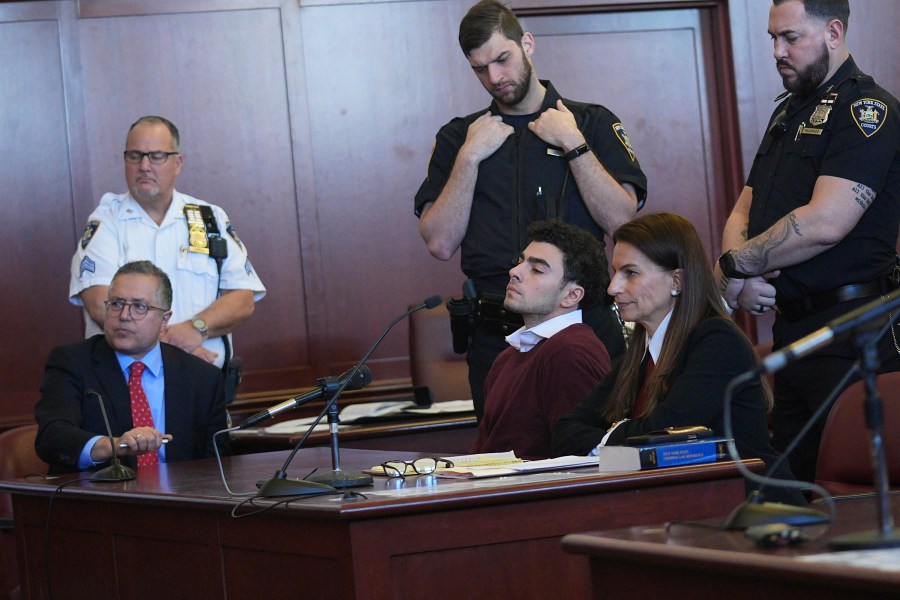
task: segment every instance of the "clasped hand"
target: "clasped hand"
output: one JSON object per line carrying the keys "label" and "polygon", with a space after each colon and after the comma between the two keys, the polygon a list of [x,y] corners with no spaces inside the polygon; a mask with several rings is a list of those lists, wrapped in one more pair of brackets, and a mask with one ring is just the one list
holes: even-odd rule
{"label": "clasped hand", "polygon": [[160,341],[176,346],[187,352],[191,353],[211,363],[217,358],[218,354],[206,348],[202,345],[203,341],[203,337],[197,329],[193,327],[189,321],[185,321],[180,323],[166,327],[160,335]]}
{"label": "clasped hand", "polygon": [[779,276],[780,271],[776,270],[765,274],[744,279],[734,279],[730,280],[724,291],[723,296],[730,307],[734,309],[741,308],[756,316],[763,314],[774,307],[776,303],[776,291],[774,286],[768,281]]}

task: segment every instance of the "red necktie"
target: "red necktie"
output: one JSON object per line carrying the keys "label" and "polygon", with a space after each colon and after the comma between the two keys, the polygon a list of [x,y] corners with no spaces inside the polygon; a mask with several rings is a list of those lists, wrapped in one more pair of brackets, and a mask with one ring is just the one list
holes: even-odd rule
{"label": "red necktie", "polygon": [[641,412],[647,401],[648,383],[655,367],[655,363],[652,357],[648,352],[646,365],[644,371],[643,381],[640,390],[636,399],[634,409],[632,413],[632,418],[637,418],[641,416]]}
{"label": "red necktie", "polygon": [[[154,425],[152,416],[147,398],[141,382],[143,372],[146,367],[144,363],[137,361],[131,364],[130,371],[129,388],[133,420],[134,427],[153,427]],[[138,467],[158,465],[159,461],[157,452],[150,452],[138,456]]]}

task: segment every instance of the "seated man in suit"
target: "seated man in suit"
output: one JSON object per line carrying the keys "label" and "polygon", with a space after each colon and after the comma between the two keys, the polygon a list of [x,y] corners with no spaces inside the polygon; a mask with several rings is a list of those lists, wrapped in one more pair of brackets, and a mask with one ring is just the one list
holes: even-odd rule
{"label": "seated man in suit", "polygon": [[550,457],[551,433],[557,420],[579,402],[610,371],[610,358],[605,346],[582,320],[582,309],[597,305],[604,293],[602,282],[606,277],[604,251],[599,242],[583,230],[560,221],[532,223],[528,231],[531,242],[521,254],[518,264],[510,270],[510,281],[506,289],[504,308],[522,315],[525,325],[505,338],[510,345],[496,358],[486,379],[484,416],[480,423],[474,452],[497,452],[513,450],[519,458],[538,459]]}
{"label": "seated man in suit", "polygon": [[[221,369],[176,347],[159,341],[171,316],[172,288],[167,274],[147,260],[127,263],[117,271],[109,287],[103,324],[104,333],[74,344],[55,348],[48,357],[40,399],[34,410],[39,427],[35,445],[38,455],[51,466],[50,473],[91,469],[101,466],[116,452],[130,466],[146,467],[168,462],[206,457],[213,454],[213,433],[227,427]],[[99,402],[105,403],[116,445],[126,444],[125,448],[111,448]],[[163,438],[172,442],[163,447]]]}

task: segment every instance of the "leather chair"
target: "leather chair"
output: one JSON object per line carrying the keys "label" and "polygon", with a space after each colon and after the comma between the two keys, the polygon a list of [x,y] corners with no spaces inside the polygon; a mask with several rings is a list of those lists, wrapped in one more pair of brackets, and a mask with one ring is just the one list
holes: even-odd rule
{"label": "leather chair", "polygon": [[468,380],[468,369],[464,354],[456,354],[453,348],[449,314],[446,305],[442,304],[430,310],[421,310],[411,315],[409,329],[410,364],[412,382],[416,392],[417,401],[422,404],[433,402],[468,399],[472,397]]}
{"label": "leather chair", "polygon": [[[16,428],[0,433],[0,480],[18,479],[30,474],[39,474],[46,475],[49,466],[39,459],[33,448],[38,428],[36,424]],[[18,568],[15,537],[12,527],[13,521],[12,506],[10,494],[0,493],[0,598],[7,598],[11,599],[19,597]]]}
{"label": "leather chair", "polygon": [[[834,495],[843,495],[872,492],[874,488],[874,474],[871,460],[869,433],[865,423],[864,406],[865,391],[863,382],[857,382],[848,387],[837,399],[828,416],[820,444],[816,470],[816,482]],[[884,416],[883,437],[890,487],[900,488],[900,405],[900,372],[878,375],[877,386],[882,398]]]}

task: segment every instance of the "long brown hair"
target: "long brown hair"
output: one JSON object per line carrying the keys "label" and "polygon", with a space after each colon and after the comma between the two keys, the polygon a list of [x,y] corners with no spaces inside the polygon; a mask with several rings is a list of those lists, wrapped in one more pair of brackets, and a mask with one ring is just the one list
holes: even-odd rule
{"label": "long brown hair", "polygon": [[[639,417],[649,415],[666,396],[670,388],[676,359],[695,326],[707,318],[720,317],[734,324],[725,309],[712,273],[711,265],[696,229],[685,217],[669,213],[647,214],[623,225],[613,235],[614,242],[630,244],[658,266],[669,271],[682,269],[682,291],[676,298],[658,361],[647,383],[647,398]],[[636,322],[629,346],[624,355],[616,382],[602,413],[605,419],[611,422],[627,417],[634,406],[641,386],[640,365],[646,350],[646,329]],[[771,395],[766,386],[766,402],[771,406]]]}

